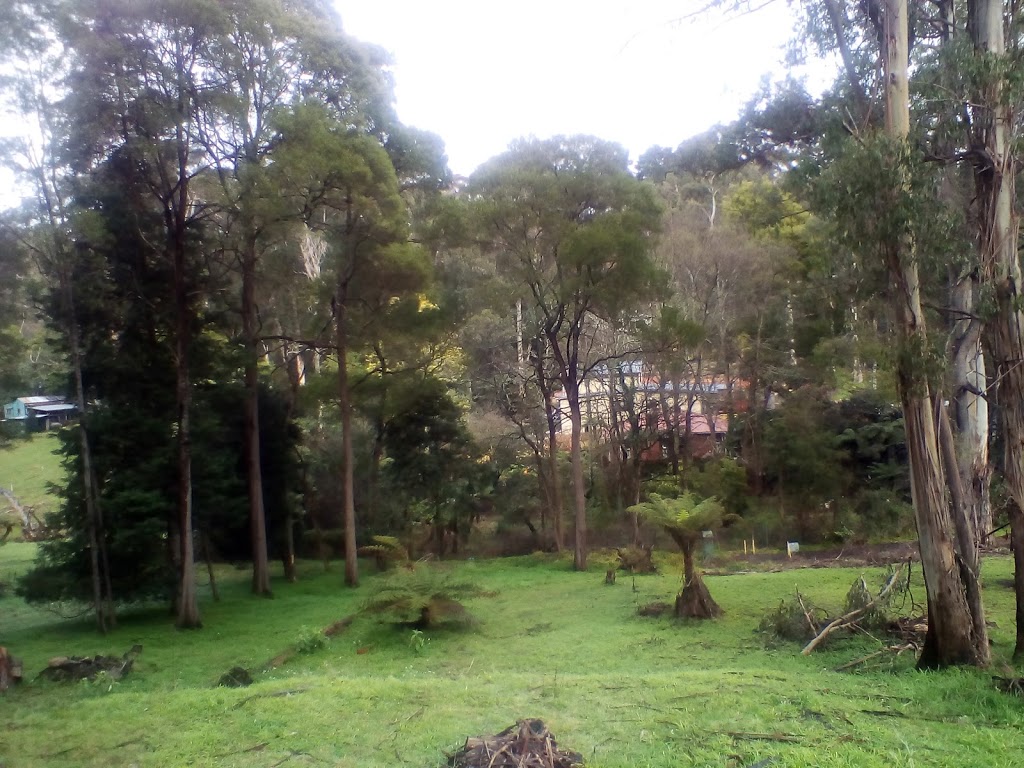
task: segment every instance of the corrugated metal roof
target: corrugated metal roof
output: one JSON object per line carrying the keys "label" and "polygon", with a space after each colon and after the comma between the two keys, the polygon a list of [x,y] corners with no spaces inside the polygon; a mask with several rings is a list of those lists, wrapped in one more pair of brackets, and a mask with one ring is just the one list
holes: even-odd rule
{"label": "corrugated metal roof", "polygon": [[50,396],[43,395],[39,396],[30,396],[16,398],[26,405],[40,405],[54,403],[63,403],[66,398],[59,396]]}
{"label": "corrugated metal roof", "polygon": [[75,404],[65,403],[51,403],[53,404],[33,405],[28,406],[32,411],[42,413],[57,413],[70,411],[76,408]]}

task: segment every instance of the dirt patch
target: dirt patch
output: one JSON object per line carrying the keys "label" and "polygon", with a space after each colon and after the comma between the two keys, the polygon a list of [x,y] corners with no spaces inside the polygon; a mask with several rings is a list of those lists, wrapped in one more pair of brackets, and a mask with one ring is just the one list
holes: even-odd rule
{"label": "dirt patch", "polygon": [[469,738],[462,749],[450,756],[447,765],[451,768],[575,768],[583,765],[582,755],[576,752],[560,750],[543,721],[538,719],[525,719],[493,736],[480,738]]}
{"label": "dirt patch", "polygon": [[[784,552],[760,552],[756,554],[724,553],[717,554],[713,562],[720,567],[705,569],[703,576],[729,576],[751,571],[772,572],[802,568],[855,567],[877,567],[910,560],[919,561],[918,545],[912,541],[871,545],[853,545],[822,550],[802,551],[789,556]],[[745,570],[736,566],[746,566]]]}

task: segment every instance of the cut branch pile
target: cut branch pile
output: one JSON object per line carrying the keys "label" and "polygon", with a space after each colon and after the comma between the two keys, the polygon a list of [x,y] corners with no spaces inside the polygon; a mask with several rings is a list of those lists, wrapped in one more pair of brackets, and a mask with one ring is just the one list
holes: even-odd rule
{"label": "cut branch pile", "polygon": [[903,572],[902,564],[890,577],[878,595],[865,604],[835,619],[822,629],[802,650],[802,655],[808,655],[830,635],[838,630],[854,626],[858,620],[877,606],[884,605],[886,599],[889,594],[898,583]]}
{"label": "cut branch pile", "polygon": [[462,749],[449,757],[448,766],[452,768],[575,768],[583,765],[583,757],[578,753],[559,749],[543,721],[538,719],[525,719],[493,736],[486,738],[469,738]]}
{"label": "cut branch pile", "polygon": [[[50,538],[53,533],[40,519],[32,507],[23,505],[11,490],[0,487],[0,497],[4,498],[21,519],[22,525],[22,536],[25,541],[37,541]],[[5,539],[10,535],[13,525],[6,531]]]}
{"label": "cut branch pile", "polygon": [[135,645],[120,658],[97,655],[93,657],[57,657],[50,660],[47,667],[40,672],[39,677],[58,682],[93,680],[101,673],[107,674],[110,678],[117,680],[125,676],[131,669],[136,658],[143,648],[139,645]]}

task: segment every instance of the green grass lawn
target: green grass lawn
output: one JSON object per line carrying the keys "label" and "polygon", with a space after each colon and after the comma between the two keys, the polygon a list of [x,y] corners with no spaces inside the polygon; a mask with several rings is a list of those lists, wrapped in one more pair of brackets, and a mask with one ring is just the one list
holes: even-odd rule
{"label": "green grass lawn", "polygon": [[[49,511],[54,499],[49,493],[48,485],[62,480],[61,458],[53,453],[59,446],[56,432],[35,434],[26,440],[17,439],[8,448],[0,448],[0,486],[13,491],[22,504],[34,506],[41,519],[45,512]],[[0,514],[7,511],[7,503],[0,498]]]}
{"label": "green grass lawn", "polygon": [[[345,590],[340,569],[325,574],[318,564],[302,563],[300,583],[275,582],[275,600],[249,597],[247,571],[219,569],[223,601],[203,600],[203,630],[176,632],[164,607],[127,612],[115,633],[101,638],[85,619],[67,620],[9,597],[0,598],[0,643],[24,659],[28,683],[0,698],[0,762],[12,766],[401,766],[436,767],[469,736],[491,734],[524,717],[542,717],[563,747],[582,752],[593,768],[705,766],[1010,766],[1024,749],[1022,701],[994,690],[989,671],[914,672],[910,657],[869,670],[837,673],[834,668],[878,646],[870,637],[842,640],[807,658],[795,643],[766,647],[756,628],[761,616],[796,589],[820,605],[838,607],[859,569],[807,569],[708,578],[710,589],[727,613],[719,620],[697,624],[636,617],[637,605],[670,598],[680,585],[676,562],[655,574],[604,586],[602,572],[572,573],[567,560],[521,559],[460,563],[458,574],[497,594],[468,601],[479,623],[471,630],[427,632],[422,643],[410,632],[360,619],[321,650],[297,657],[243,689],[217,688],[218,676],[236,664],[256,669],[311,629],[323,627],[357,610],[378,577],[367,577],[359,590]],[[132,674],[119,683],[62,685],[33,681],[52,655],[122,654],[135,642],[145,647]],[[1003,660],[1013,648],[1012,592],[1000,583],[1013,568],[1008,558],[992,558],[984,565],[995,655]],[[26,567],[33,545],[10,544],[0,549],[0,581]],[[872,584],[883,577],[878,569],[865,573]]]}

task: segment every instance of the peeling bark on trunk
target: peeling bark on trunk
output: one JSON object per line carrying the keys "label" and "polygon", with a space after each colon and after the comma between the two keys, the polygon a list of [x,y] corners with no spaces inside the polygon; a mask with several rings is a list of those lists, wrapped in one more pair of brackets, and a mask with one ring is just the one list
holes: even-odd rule
{"label": "peeling bark on trunk", "polygon": [[[952,328],[952,356],[951,385],[956,429],[957,467],[964,495],[964,508],[976,537],[975,546],[984,544],[991,526],[989,451],[989,408],[984,392],[987,387],[985,357],[981,342],[981,322],[976,319],[959,319]],[[971,318],[975,313],[975,275],[952,279],[951,308],[962,318]]]}
{"label": "peeling bark on trunk", "polygon": [[[884,244],[886,263],[892,284],[901,348],[897,373],[910,462],[912,496],[928,602],[928,633],[917,665],[922,668],[938,668],[956,664],[977,664],[979,660],[972,631],[972,622],[951,535],[953,524],[947,502],[934,419],[933,399],[920,359],[927,347],[926,325],[920,298],[919,277],[911,239],[908,235]],[[906,0],[884,0],[883,61],[886,93],[886,130],[896,140],[905,140],[909,132],[908,35],[908,12]]]}
{"label": "peeling bark on trunk", "polygon": [[[1017,634],[1014,659],[1024,657],[1024,485],[1024,368],[1020,362],[1024,357],[1024,313],[1020,309],[1021,270],[1018,255],[1018,221],[1014,209],[1014,183],[1017,167],[1010,143],[1013,127],[1012,107],[1007,103],[1005,77],[999,68],[991,68],[987,77],[991,78],[975,96],[975,121],[972,145],[984,147],[975,164],[979,256],[984,280],[994,289],[997,311],[986,327],[993,363],[1005,452],[1003,471],[1010,496],[1009,515],[1012,541],[1014,545]],[[977,56],[1001,59],[1006,56],[1002,3],[997,0],[972,0],[968,5],[968,25]]]}

